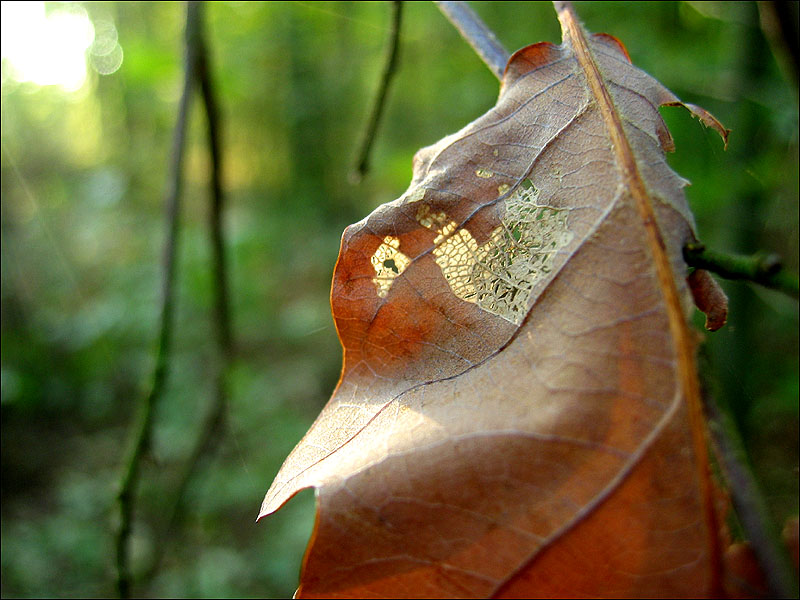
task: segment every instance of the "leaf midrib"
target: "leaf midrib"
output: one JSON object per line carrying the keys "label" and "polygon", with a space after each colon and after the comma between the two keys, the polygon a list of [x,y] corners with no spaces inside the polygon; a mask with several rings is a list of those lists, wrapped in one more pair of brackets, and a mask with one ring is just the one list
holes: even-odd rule
{"label": "leaf midrib", "polygon": [[638,168],[636,158],[625,134],[620,116],[590,49],[585,35],[570,4],[566,2],[556,2],[556,10],[562,27],[564,42],[570,42],[577,61],[583,72],[593,98],[602,116],[625,187],[630,192],[645,229],[649,248],[653,259],[660,290],[663,297],[677,361],[677,367],[681,388],[688,404],[694,452],[710,549],[711,593],[721,591],[721,552],[717,535],[718,527],[710,481],[704,419],[694,357],[694,348],[683,312],[680,297],[666,248],[645,183]]}

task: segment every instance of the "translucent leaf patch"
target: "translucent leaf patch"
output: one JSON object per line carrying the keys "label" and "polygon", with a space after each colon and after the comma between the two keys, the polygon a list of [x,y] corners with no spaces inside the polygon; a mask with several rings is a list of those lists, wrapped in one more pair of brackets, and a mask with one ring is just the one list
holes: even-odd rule
{"label": "translucent leaf patch", "polygon": [[[422,205],[417,213],[417,220],[422,226],[438,231],[433,254],[454,294],[466,301],[474,303],[483,309],[516,324],[520,324],[528,312],[530,295],[536,283],[551,271],[553,259],[558,251],[569,243],[573,236],[568,227],[567,210],[539,204],[537,189],[526,180],[527,186],[519,186],[506,201],[506,213],[501,226],[495,229],[486,243],[479,246],[467,229],[460,228],[443,213],[433,213],[427,205]],[[508,190],[502,188],[498,191],[502,194]]]}

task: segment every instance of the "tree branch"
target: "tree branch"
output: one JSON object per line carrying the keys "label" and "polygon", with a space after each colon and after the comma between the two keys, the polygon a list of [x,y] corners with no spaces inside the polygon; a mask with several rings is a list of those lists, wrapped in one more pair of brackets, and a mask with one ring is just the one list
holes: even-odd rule
{"label": "tree branch", "polygon": [[174,281],[179,229],[179,201],[182,188],[182,169],[187,128],[193,90],[196,82],[194,65],[197,59],[197,47],[194,41],[197,35],[199,16],[196,3],[188,3],[186,23],[185,77],[173,139],[165,203],[166,207],[167,234],[162,262],[163,273],[160,315],[160,329],[156,352],[156,361],[149,393],[143,399],[138,413],[132,441],[124,462],[117,498],[119,513],[119,523],[115,541],[118,592],[121,598],[129,598],[131,591],[131,576],[129,562],[129,542],[135,506],[136,489],[139,478],[141,461],[149,448],[155,410],[162,394],[169,369],[174,307]]}
{"label": "tree branch", "polygon": [[788,81],[794,84],[794,91],[797,92],[797,83],[800,76],[800,47],[798,46],[797,3],[759,0],[757,3],[761,28],[768,42],[775,59]]}
{"label": "tree branch", "polygon": [[203,16],[204,2],[189,2],[196,12],[196,34],[191,41],[195,46],[194,77],[199,82],[202,104],[206,114],[208,142],[211,158],[209,226],[209,238],[212,250],[212,279],[214,283],[214,300],[213,323],[216,351],[212,367],[214,391],[210,409],[205,419],[194,447],[187,460],[168,509],[166,524],[144,579],[151,579],[158,570],[169,541],[181,520],[185,507],[185,497],[192,479],[198,471],[203,458],[211,454],[220,438],[228,403],[228,373],[234,353],[233,339],[229,303],[229,292],[222,218],[224,199],[221,175],[222,171],[221,130],[219,112],[210,71],[208,54],[203,27]]}
{"label": "tree branch", "polygon": [[777,255],[760,253],[750,256],[737,256],[724,254],[706,249],[704,245],[699,243],[690,243],[685,246],[683,250],[684,259],[689,266],[713,272],[726,279],[751,281],[782,292],[797,299],[798,295],[798,278],[785,270],[782,265],[780,259]]}
{"label": "tree branch", "polygon": [[797,584],[788,558],[777,540],[780,539],[768,514],[766,503],[748,466],[748,461],[739,435],[729,416],[722,411],[713,401],[706,398],[705,407],[709,428],[718,460],[725,476],[734,509],[762,570],[771,596],[778,598],[788,598],[797,597]]}
{"label": "tree branch", "polygon": [[357,181],[363,178],[369,170],[369,163],[370,153],[384,108],[389,86],[395,73],[398,60],[399,37],[401,28],[403,0],[393,0],[392,5],[392,24],[390,32],[390,38],[386,61],[381,79],[380,87],[373,106],[365,136],[363,140],[354,176]]}
{"label": "tree branch", "polygon": [[[208,54],[204,36],[201,11],[198,24],[196,69],[200,87],[201,98],[207,119],[208,142],[211,158],[209,228],[209,237],[212,249],[212,271],[214,286],[214,301],[213,324],[215,336],[216,354],[213,366],[214,390],[212,404],[194,448],[187,461],[175,494],[166,531],[165,539],[174,530],[182,516],[186,491],[204,456],[211,453],[219,439],[228,403],[227,375],[233,355],[233,339],[230,315],[227,267],[222,221],[224,198],[221,178],[222,164],[220,121],[216,98],[210,73]],[[204,3],[191,2],[201,8]]]}
{"label": "tree branch", "polygon": [[503,74],[510,55],[498,40],[494,33],[486,26],[480,18],[465,2],[457,1],[435,1],[441,11],[456,28],[498,79],[502,80]]}

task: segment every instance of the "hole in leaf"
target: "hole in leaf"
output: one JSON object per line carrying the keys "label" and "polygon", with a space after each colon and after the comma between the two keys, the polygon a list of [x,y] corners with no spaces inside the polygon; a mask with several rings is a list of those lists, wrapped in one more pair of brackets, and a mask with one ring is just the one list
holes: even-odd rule
{"label": "hole in leaf", "polygon": [[383,261],[383,266],[389,269],[391,269],[395,273],[399,274],[399,270],[394,260],[392,259],[387,259]]}

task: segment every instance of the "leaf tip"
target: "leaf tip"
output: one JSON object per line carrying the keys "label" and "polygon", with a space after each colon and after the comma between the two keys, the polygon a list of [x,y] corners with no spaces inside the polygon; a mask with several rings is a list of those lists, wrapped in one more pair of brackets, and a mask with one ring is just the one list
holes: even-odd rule
{"label": "leaf tip", "polygon": [[603,44],[622,54],[628,62],[632,64],[631,58],[624,44],[616,37],[610,34],[604,33],[596,33],[592,35],[592,39]]}
{"label": "leaf tip", "polygon": [[520,49],[513,53],[507,64],[503,75],[501,87],[501,94],[512,83],[525,74],[543,66],[553,61],[559,55],[559,47],[549,42],[540,42]]}
{"label": "leaf tip", "polygon": [[255,520],[256,523],[260,522],[263,518],[273,513],[274,509],[271,510],[268,504],[269,493],[263,500],[257,516]]}
{"label": "leaf tip", "polygon": [[700,120],[704,126],[715,130],[719,134],[723,141],[724,149],[727,150],[728,144],[728,138],[731,130],[727,128],[713,115],[708,111],[699,106],[689,103],[677,102],[679,103],[671,103],[671,105],[679,105],[685,107],[692,115]]}
{"label": "leaf tip", "polygon": [[285,492],[286,488],[285,481],[283,485],[278,485],[277,478],[270,487],[262,501],[256,520],[258,522],[265,517],[272,514],[282,507],[292,497],[296,494],[298,490],[288,496]]}

